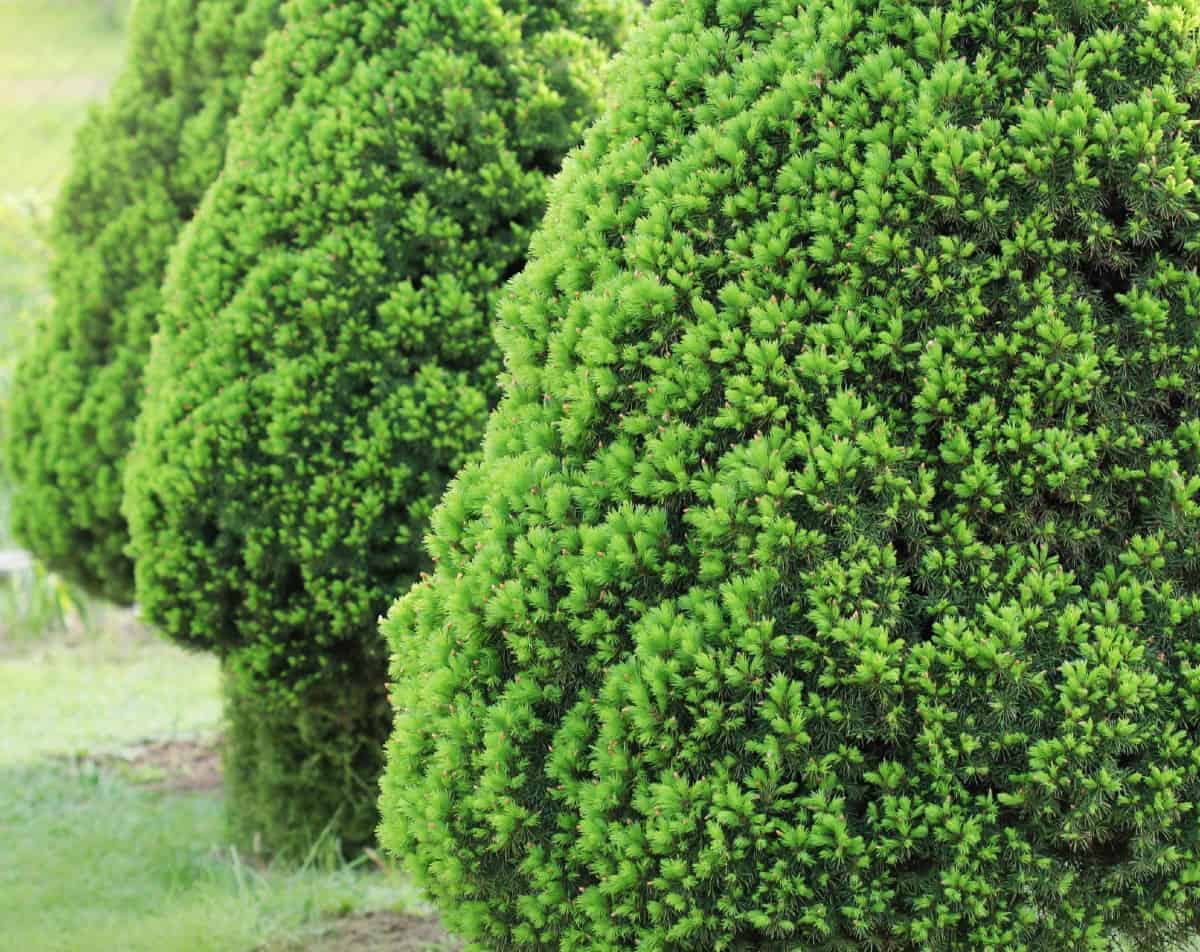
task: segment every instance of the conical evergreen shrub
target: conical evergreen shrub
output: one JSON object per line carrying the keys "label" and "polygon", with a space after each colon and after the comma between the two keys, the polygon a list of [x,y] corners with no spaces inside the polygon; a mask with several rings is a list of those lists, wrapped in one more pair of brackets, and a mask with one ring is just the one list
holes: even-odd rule
{"label": "conical evergreen shrub", "polygon": [[621,64],[611,106],[553,188],[549,217],[500,312],[504,395],[487,428],[483,460],[458,476],[432,520],[433,575],[398,603],[386,627],[394,648],[396,722],[382,798],[384,844],[403,854],[456,928],[488,950],[1096,950],[1167,947],[1200,921],[1200,238],[1200,96],[1196,3],[841,0],[663,0]]}
{"label": "conical evergreen shrub", "polygon": [[76,137],[70,173],[60,192],[51,223],[53,307],[18,364],[12,388],[5,454],[14,485],[13,526],[17,539],[50,566],[96,594],[124,603],[133,599],[133,567],[127,554],[128,530],[121,512],[122,474],[142,393],[142,376],[161,305],[160,290],[169,250],[223,163],[227,122],[236,110],[242,85],[268,33],[276,24],[280,0],[139,0],[130,16],[127,62],[106,104],[92,113]]}
{"label": "conical evergreen shrub", "polygon": [[344,0],[294,0],[244,97],[224,171],[175,251],[166,287],[167,307],[148,371],[148,395],[126,484],[140,601],[149,617],[175,639],[222,653],[230,678],[232,809],[236,825],[282,853],[299,853],[328,827],[349,844],[373,836],[379,771],[390,720],[379,616],[427,563],[419,542],[432,509],[452,474],[477,450],[501,365],[490,324],[496,291],[523,264],[531,231],[544,211],[547,181],[598,110],[602,71],[633,7],[627,0]]}

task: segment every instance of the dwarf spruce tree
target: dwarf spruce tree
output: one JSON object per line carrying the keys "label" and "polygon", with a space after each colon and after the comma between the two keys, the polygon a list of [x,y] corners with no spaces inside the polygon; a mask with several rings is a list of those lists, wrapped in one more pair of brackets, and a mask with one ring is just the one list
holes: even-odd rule
{"label": "dwarf spruce tree", "polygon": [[139,0],[131,15],[127,62],[107,103],[91,115],[76,138],[71,170],[59,195],[51,226],[53,307],[19,363],[13,384],[5,453],[15,488],[12,510],[15,535],[43,561],[92,592],[123,603],[133,599],[133,566],[126,552],[128,532],[121,510],[123,468],[142,392],[142,374],[161,305],[160,289],[169,250],[222,165],[227,121],[236,110],[242,84],[276,19],[281,0]]}
{"label": "dwarf spruce tree", "polygon": [[243,99],[224,171],[176,249],[165,290],[167,306],[148,372],[148,396],[126,482],[140,601],[150,618],[176,639],[222,653],[230,678],[232,810],[237,826],[279,851],[297,852],[328,827],[348,842],[373,836],[378,777],[390,718],[385,696],[386,664],[377,618],[425,564],[420,537],[444,484],[478,446],[501,366],[491,330],[492,298],[524,261],[529,235],[544,211],[547,181],[598,110],[602,70],[632,7],[626,0],[294,0]]}
{"label": "dwarf spruce tree", "polygon": [[404,855],[454,926],[488,950],[1094,950],[1166,947],[1200,920],[1200,200],[1200,92],[1196,3],[870,0],[663,0],[614,74],[611,106],[553,188],[549,216],[500,311],[504,395],[487,428],[483,460],[461,472],[435,514],[429,545],[437,567],[390,615],[396,721],[382,803],[384,843]]}

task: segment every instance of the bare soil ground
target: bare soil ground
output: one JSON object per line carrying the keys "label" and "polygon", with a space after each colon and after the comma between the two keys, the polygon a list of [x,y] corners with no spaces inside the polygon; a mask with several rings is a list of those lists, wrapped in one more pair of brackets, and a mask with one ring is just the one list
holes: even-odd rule
{"label": "bare soil ground", "polygon": [[150,788],[172,793],[204,793],[219,790],[222,780],[218,740],[195,740],[149,741],[117,751],[89,756],[88,760],[100,768],[116,770],[133,781]]}
{"label": "bare soil ground", "polygon": [[267,946],[257,952],[454,952],[461,949],[461,943],[449,936],[435,919],[385,912],[372,912],[347,917],[336,922],[317,936],[304,940],[294,940],[283,946]]}

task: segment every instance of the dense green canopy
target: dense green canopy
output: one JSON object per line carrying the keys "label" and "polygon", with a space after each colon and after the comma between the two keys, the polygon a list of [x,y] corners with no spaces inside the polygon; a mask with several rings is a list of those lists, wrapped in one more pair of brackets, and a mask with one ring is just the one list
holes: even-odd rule
{"label": "dense green canopy", "polygon": [[489,950],[1114,949],[1116,931],[1143,948],[1160,948],[1200,921],[1200,238],[1200,81],[1195,0],[1031,3],[1011,0],[663,0],[619,67],[609,109],[554,187],[548,219],[501,310],[504,395],[488,426],[483,460],[461,472],[433,518],[434,573],[398,603],[386,627],[394,648],[396,723],[383,797],[385,844],[403,854],[454,926]]}
{"label": "dense green canopy", "polygon": [[[254,814],[272,846],[301,845],[338,811],[347,837],[369,836],[374,826],[375,779],[387,726],[385,655],[377,618],[426,563],[419,543],[431,510],[451,475],[476,451],[501,366],[490,328],[494,295],[524,261],[529,235],[544,211],[546,183],[597,111],[603,69],[632,7],[624,0],[343,0],[294,0],[244,96],[224,171],[176,249],[164,294],[168,303],[148,371],[148,396],[127,478],[127,504],[137,565],[138,598],[148,616],[174,639],[220,651],[237,681],[233,694],[259,710],[261,723],[234,725],[232,758],[249,767],[234,809]],[[239,738],[253,738],[253,754],[238,754]]]}
{"label": "dense green canopy", "polygon": [[121,513],[122,473],[142,395],[143,369],[162,305],[160,290],[169,250],[222,166],[228,121],[236,109],[243,83],[277,17],[280,0],[139,0],[130,17],[127,62],[106,105],[93,112],[76,139],[71,170],[57,200],[51,232],[53,307],[18,365],[12,390],[6,454],[15,489],[12,510],[15,536],[47,564],[95,593],[123,603],[133,598],[133,566],[127,554],[128,531]]}

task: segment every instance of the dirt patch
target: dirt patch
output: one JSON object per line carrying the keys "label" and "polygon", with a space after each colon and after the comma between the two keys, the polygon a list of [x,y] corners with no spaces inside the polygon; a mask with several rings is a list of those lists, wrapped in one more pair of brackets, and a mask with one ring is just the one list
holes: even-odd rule
{"label": "dirt patch", "polygon": [[218,740],[195,740],[149,741],[113,752],[91,755],[87,759],[101,768],[114,769],[138,784],[165,792],[180,793],[213,792],[221,787],[222,775]]}
{"label": "dirt patch", "polygon": [[462,948],[462,944],[447,933],[436,919],[385,912],[370,912],[344,918],[332,924],[318,935],[302,940],[293,940],[286,944],[263,946],[258,952],[454,952]]}

